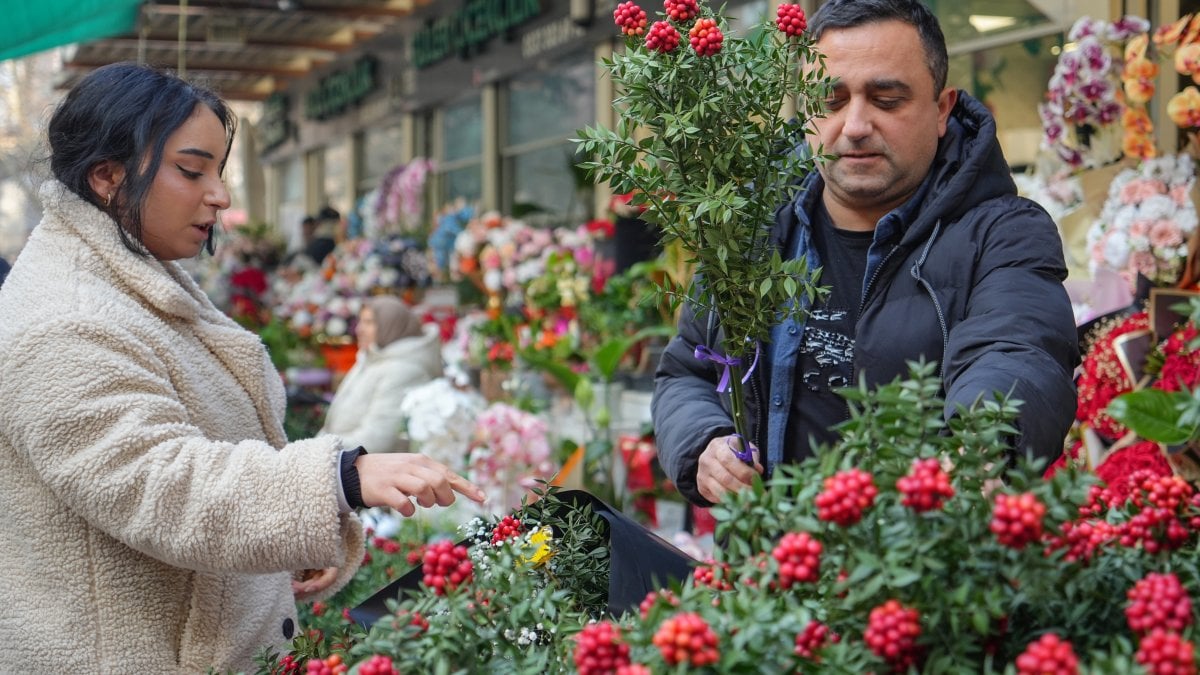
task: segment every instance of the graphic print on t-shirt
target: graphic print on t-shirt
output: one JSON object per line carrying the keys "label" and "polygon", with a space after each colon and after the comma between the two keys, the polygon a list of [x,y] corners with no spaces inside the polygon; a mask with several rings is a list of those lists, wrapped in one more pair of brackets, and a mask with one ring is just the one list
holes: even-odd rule
{"label": "graphic print on t-shirt", "polygon": [[846,309],[832,309],[823,307],[813,310],[807,320],[801,352],[806,369],[802,376],[805,385],[812,391],[850,386],[854,352],[854,338],[843,331],[851,312]]}

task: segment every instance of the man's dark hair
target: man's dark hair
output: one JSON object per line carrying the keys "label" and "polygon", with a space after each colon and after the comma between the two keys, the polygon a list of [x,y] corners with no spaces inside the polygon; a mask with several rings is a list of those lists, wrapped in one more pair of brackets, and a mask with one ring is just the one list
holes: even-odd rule
{"label": "man's dark hair", "polygon": [[[139,255],[148,255],[143,242],[143,210],[148,193],[161,164],[166,140],[190,118],[199,104],[212,110],[226,130],[226,155],[231,147],[236,126],[235,115],[215,93],[157,69],[133,63],[115,63],[96,69],[75,85],[56,109],[49,123],[50,164],[53,175],[71,191],[112,216],[120,224],[118,231],[125,246]],[[121,198],[107,203],[90,188],[89,174],[93,167],[104,161],[114,161],[124,166],[125,178],[118,190]],[[213,249],[213,227],[206,247],[210,254]]]}
{"label": "man's dark hair", "polygon": [[948,76],[948,55],[944,36],[937,19],[927,6],[918,0],[828,0],[813,14],[809,23],[809,30],[814,40],[819,40],[825,30],[857,27],[868,24],[891,20],[899,20],[912,26],[917,30],[924,49],[928,68],[933,78],[935,87],[934,92],[936,97],[945,88]]}

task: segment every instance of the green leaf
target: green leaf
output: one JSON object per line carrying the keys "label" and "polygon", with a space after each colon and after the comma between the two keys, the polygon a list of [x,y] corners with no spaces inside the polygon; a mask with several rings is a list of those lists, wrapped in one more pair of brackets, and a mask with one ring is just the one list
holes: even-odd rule
{"label": "green leaf", "polygon": [[1179,423],[1182,411],[1188,403],[1189,395],[1182,392],[1167,392],[1155,389],[1143,389],[1143,390],[1122,395],[1114,399],[1105,410],[1108,414],[1145,439],[1168,444],[1181,444],[1196,436],[1197,428],[1182,428]]}

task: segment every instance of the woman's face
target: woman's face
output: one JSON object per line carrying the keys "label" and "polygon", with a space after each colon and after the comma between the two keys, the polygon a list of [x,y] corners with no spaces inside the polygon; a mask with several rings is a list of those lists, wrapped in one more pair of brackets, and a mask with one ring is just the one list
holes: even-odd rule
{"label": "woman's face", "polygon": [[167,139],[161,164],[149,190],[143,211],[143,244],[155,258],[166,261],[195,257],[202,249],[217,221],[218,212],[229,207],[230,197],[220,174],[226,159],[226,130],[214,112],[203,104],[198,104],[190,118]]}
{"label": "woman's face", "polygon": [[368,307],[364,307],[360,312],[359,318],[356,329],[359,348],[363,348],[376,345],[377,339],[375,317],[372,309]]}

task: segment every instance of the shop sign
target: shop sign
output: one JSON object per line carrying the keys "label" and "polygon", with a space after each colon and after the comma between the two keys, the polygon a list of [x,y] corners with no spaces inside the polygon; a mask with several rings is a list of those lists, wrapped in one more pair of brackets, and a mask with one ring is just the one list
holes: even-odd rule
{"label": "shop sign", "polygon": [[289,106],[289,98],[284,94],[276,93],[265,99],[263,107],[263,114],[258,126],[260,137],[260,142],[263,151],[269,150],[285,142],[290,136],[291,125],[288,118]]}
{"label": "shop sign", "polygon": [[540,0],[468,0],[463,6],[452,14],[434,19],[414,35],[412,45],[412,63],[418,69],[427,67],[453,55],[467,56],[477,51],[488,41],[538,16],[542,10]]}
{"label": "shop sign", "polygon": [[363,56],[349,69],[334,73],[318,80],[316,87],[309,92],[305,100],[305,116],[309,119],[323,120],[336,116],[359,102],[376,89],[377,61],[369,56]]}

